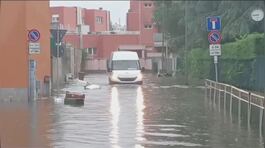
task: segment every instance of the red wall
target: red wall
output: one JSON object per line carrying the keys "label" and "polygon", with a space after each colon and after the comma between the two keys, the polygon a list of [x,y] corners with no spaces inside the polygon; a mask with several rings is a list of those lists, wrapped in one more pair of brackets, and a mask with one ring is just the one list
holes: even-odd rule
{"label": "red wall", "polygon": [[[153,27],[152,29],[146,29],[145,27],[146,23],[148,25],[153,25],[153,16],[155,8],[154,3],[155,2],[150,1],[139,1],[131,0],[130,3],[130,10],[127,14],[127,30],[130,31],[140,31],[140,37],[139,35],[140,44],[146,45],[148,47],[152,47],[154,46],[153,39],[154,34],[157,32],[157,28]],[[145,3],[152,3],[152,7],[145,7]],[[140,2],[140,6],[139,7],[139,2]]]}
{"label": "red wall", "polygon": [[101,58],[108,58],[111,54],[112,51],[116,51],[118,49],[119,45],[137,45],[138,43],[138,35],[103,35],[105,36],[101,36],[102,40],[102,42],[100,50],[105,51],[101,53]]}
{"label": "red wall", "polygon": [[139,31],[139,14],[135,12],[130,12],[128,13],[127,14],[127,30],[130,31]]}
{"label": "red wall", "polygon": [[76,29],[77,23],[77,18],[76,14],[77,12],[77,8],[75,7],[52,7],[50,8],[51,14],[51,18],[53,14],[59,14],[59,20],[60,24],[63,24],[67,29],[68,25],[72,31],[73,30]]}
{"label": "red wall", "polygon": [[[119,35],[115,34],[117,35],[87,35],[83,37],[83,47],[86,48],[96,48],[97,50],[96,58],[108,58],[110,55],[112,51],[116,51],[120,45],[138,45],[139,43],[139,35],[128,35],[130,34],[124,35]],[[64,37],[64,41],[68,43],[71,43],[75,48],[79,48],[79,36],[77,35],[67,35]]]}
{"label": "red wall", "polygon": [[[109,31],[109,26],[110,22],[109,11],[103,10],[88,9],[84,10],[85,12],[85,24],[90,25],[90,31],[92,32],[96,32]],[[102,24],[96,22],[96,18],[97,16],[102,17],[103,21]]]}
{"label": "red wall", "polygon": [[68,25],[71,29],[75,29],[77,24],[77,14],[76,16],[77,8],[75,7],[65,7],[64,11],[63,22],[64,25],[67,29]]}
{"label": "red wall", "polygon": [[[1,73],[0,76],[0,88],[28,88],[28,72],[29,68],[28,63],[29,59],[35,59],[37,62],[37,80],[43,81],[45,75],[50,76],[51,70],[50,65],[50,28],[49,1],[1,1],[1,8],[0,19],[5,21],[0,21],[0,69]],[[40,31],[41,36],[39,41],[41,48],[40,54],[36,55],[28,55],[28,37],[27,39],[28,30],[36,29]]]}

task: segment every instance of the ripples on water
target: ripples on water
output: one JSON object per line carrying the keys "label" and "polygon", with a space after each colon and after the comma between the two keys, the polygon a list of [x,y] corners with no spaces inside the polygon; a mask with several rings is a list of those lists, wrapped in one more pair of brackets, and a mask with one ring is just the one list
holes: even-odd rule
{"label": "ripples on water", "polygon": [[[63,89],[62,92],[67,90],[74,91],[79,91],[86,94],[85,104],[80,106],[64,104],[64,93],[50,101],[38,101],[36,106],[29,105],[29,107],[35,109],[26,109],[26,112],[43,114],[39,116],[38,120],[30,117],[33,133],[39,131],[34,138],[28,138],[36,143],[24,147],[40,147],[85,148],[161,148],[165,147],[182,148],[190,147],[203,148],[263,148],[262,143],[256,133],[249,133],[243,128],[239,127],[223,117],[220,113],[210,109],[207,104],[205,106],[203,87],[193,88],[183,85],[170,85],[166,84],[160,85],[156,82],[158,78],[150,76],[146,77],[143,85],[108,85],[107,76],[100,73],[100,75],[90,75],[86,77],[87,81],[92,84],[100,85],[100,89],[90,90],[78,85],[70,85]],[[24,125],[28,125],[28,122],[20,121]],[[3,130],[3,126],[8,124],[3,124],[1,132]],[[3,108],[0,108],[3,114]],[[8,122],[9,124],[15,122]],[[5,110],[6,113],[10,112]],[[14,113],[9,115],[15,115]],[[5,117],[4,119],[9,120]]]}

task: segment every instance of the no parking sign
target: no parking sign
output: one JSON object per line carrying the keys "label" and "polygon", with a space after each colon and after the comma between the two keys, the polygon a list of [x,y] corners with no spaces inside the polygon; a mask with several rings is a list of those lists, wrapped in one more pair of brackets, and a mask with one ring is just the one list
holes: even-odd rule
{"label": "no parking sign", "polygon": [[222,38],[221,33],[220,32],[215,30],[216,31],[211,31],[208,35],[208,40],[210,44],[219,44],[221,42]]}
{"label": "no parking sign", "polygon": [[28,34],[28,38],[30,42],[37,42],[40,38],[40,32],[36,29],[31,29],[33,30],[29,30]]}

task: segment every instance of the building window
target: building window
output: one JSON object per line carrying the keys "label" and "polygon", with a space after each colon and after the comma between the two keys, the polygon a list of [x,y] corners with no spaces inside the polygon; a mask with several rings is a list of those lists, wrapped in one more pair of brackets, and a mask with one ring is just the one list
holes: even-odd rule
{"label": "building window", "polygon": [[147,24],[143,26],[145,27],[143,28],[148,29],[152,29],[152,25],[148,24]]}
{"label": "building window", "polygon": [[87,54],[90,55],[96,55],[97,49],[95,48],[87,48],[86,51]]}
{"label": "building window", "polygon": [[99,16],[96,16],[96,22],[100,24],[104,23],[103,22],[103,18]]}
{"label": "building window", "polygon": [[59,15],[58,14],[54,14],[53,16],[52,14],[52,23],[60,22],[59,21]]}
{"label": "building window", "polygon": [[146,7],[150,7],[148,8],[152,7],[152,3],[145,3],[144,6]]}

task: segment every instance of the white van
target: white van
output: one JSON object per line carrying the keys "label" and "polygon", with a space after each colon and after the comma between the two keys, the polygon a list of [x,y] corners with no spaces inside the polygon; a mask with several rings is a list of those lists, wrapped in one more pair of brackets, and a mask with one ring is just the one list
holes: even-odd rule
{"label": "white van", "polygon": [[140,65],[139,58],[136,52],[128,51],[116,51],[112,53],[110,60],[108,60],[107,65],[107,70],[109,73],[109,82],[110,84],[117,83],[131,83],[142,84],[143,80],[142,79],[142,72]]}

